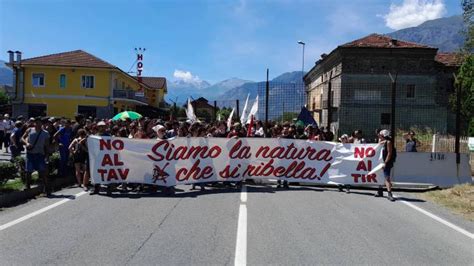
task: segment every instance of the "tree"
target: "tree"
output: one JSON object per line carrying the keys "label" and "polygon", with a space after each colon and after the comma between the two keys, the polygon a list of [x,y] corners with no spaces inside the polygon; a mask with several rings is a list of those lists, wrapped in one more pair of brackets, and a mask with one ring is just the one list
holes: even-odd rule
{"label": "tree", "polygon": [[[472,18],[474,11],[474,4],[472,0],[462,0],[461,4],[463,11],[463,18],[466,25],[466,31],[464,31],[465,39],[465,45],[461,52],[463,57],[463,62],[456,76],[455,87],[460,89],[460,96],[461,100],[460,104],[461,108],[461,119],[462,125],[468,125],[468,130],[461,128],[462,132],[467,133],[471,136],[474,136],[474,61],[474,57],[472,54],[474,47],[474,24]],[[458,89],[451,95],[449,100],[452,110],[455,111],[457,104],[457,97]]]}
{"label": "tree", "polygon": [[[471,136],[474,136],[474,55],[468,55],[464,60],[456,76],[455,85],[456,88],[459,88],[461,96],[460,95],[461,100],[460,104],[461,108],[461,120],[463,125],[469,124],[468,134]],[[456,92],[451,95],[450,100],[450,104],[453,110],[456,111],[457,101],[457,97],[458,89],[456,89]]]}
{"label": "tree", "polygon": [[4,91],[0,91],[0,105],[4,105],[9,103],[9,98],[5,92]]}
{"label": "tree", "polygon": [[275,121],[292,122],[292,120],[298,117],[298,113],[292,112],[284,112],[282,115],[275,119]]}
{"label": "tree", "polygon": [[178,106],[173,105],[170,109],[170,114],[176,119],[185,118],[186,116],[186,114],[185,109]]}
{"label": "tree", "polygon": [[463,18],[464,22],[466,25],[466,29],[464,32],[465,37],[464,52],[469,53],[473,52],[474,46],[474,24],[472,18],[472,17],[474,13],[474,2],[471,0],[462,0],[461,4],[463,11]]}
{"label": "tree", "polygon": [[[218,117],[220,115],[222,121],[226,121],[228,118],[232,110],[233,109],[229,108],[224,107],[217,112]],[[235,113],[234,111],[234,115],[235,117]]]}

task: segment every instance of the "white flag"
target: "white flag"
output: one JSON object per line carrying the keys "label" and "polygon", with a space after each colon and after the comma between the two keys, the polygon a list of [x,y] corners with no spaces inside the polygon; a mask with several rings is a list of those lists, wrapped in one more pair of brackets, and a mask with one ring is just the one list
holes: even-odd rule
{"label": "white flag", "polygon": [[253,116],[255,121],[256,120],[259,118],[257,118],[258,106],[258,95],[257,95],[255,100],[252,106],[250,111],[246,122],[247,124],[250,123],[251,117]]}
{"label": "white flag", "polygon": [[244,125],[246,123],[247,119],[247,110],[248,102],[250,94],[249,93],[246,99],[242,113],[240,120],[241,120],[241,124]]}
{"label": "white flag", "polygon": [[235,109],[236,108],[233,108],[228,118],[227,123],[227,128],[229,131],[232,125],[232,119]]}
{"label": "white flag", "polygon": [[219,121],[220,123],[221,119],[221,115],[219,112],[217,115],[217,121]]}
{"label": "white flag", "polygon": [[192,123],[196,122],[197,120],[197,119],[194,113],[193,107],[192,107],[190,99],[188,97],[188,103],[186,113],[188,120]]}

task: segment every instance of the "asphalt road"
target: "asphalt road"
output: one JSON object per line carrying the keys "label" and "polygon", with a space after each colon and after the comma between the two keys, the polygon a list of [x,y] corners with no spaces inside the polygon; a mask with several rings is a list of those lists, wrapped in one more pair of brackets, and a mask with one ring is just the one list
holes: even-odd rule
{"label": "asphalt road", "polygon": [[[81,265],[232,265],[237,262],[252,265],[346,264],[401,265],[474,265],[474,239],[414,209],[399,201],[393,203],[384,198],[372,198],[372,192],[353,190],[351,194],[340,193],[331,188],[293,187],[289,190],[276,190],[268,186],[246,186],[247,193],[236,190],[212,189],[205,192],[190,191],[188,186],[182,186],[183,191],[171,198],[157,194],[149,196],[117,193],[113,197],[81,195],[73,199],[81,190],[77,188],[68,189],[55,193],[57,198],[42,198],[11,208],[0,211],[0,265],[30,265],[34,264]],[[473,233],[474,224],[448,214],[426,203],[404,194],[404,199],[422,208],[427,207],[430,212]],[[13,224],[11,222],[58,202],[62,204],[30,218]]]}

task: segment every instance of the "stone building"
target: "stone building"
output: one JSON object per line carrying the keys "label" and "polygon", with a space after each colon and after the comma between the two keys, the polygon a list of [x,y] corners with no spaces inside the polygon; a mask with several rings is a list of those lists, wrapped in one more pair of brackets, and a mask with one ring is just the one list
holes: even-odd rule
{"label": "stone building", "polygon": [[304,76],[307,96],[307,107],[313,114],[315,119],[320,125],[328,126],[339,135],[352,132],[357,129],[363,129],[369,136],[379,128],[389,128],[391,120],[391,93],[392,79],[396,81],[396,97],[395,128],[405,130],[414,127],[427,128],[440,133],[452,132],[454,128],[452,113],[448,105],[448,96],[453,90],[453,75],[461,63],[460,57],[455,54],[437,54],[438,49],[420,44],[393,39],[387,36],[376,34],[372,34],[362,38],[339,46],[328,54],[323,54],[312,69]]}

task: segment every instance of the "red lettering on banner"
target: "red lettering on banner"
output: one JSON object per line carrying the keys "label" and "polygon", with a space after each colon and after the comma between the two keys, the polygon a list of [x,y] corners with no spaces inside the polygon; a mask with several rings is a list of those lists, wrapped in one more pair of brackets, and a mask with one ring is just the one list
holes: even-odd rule
{"label": "red lettering on banner", "polygon": [[[147,154],[148,158],[154,161],[161,161],[165,159],[168,161],[177,160],[198,159],[217,158],[221,154],[222,150],[219,146],[213,146],[209,148],[208,146],[189,146],[191,147],[183,146],[178,146],[175,150],[175,144],[170,144],[167,140],[157,142],[151,149],[152,154]],[[163,153],[159,151],[162,149]]]}
{"label": "red lettering on banner", "polygon": [[353,178],[354,183],[358,183],[359,181],[359,177],[362,175],[360,174],[351,174],[351,175]]}
{"label": "red lettering on banner", "polygon": [[113,154],[113,161],[110,154],[104,154],[103,159],[101,163],[102,168],[103,167],[107,165],[114,166],[121,166],[125,164],[119,159],[119,154]]}
{"label": "red lettering on banner", "polygon": [[293,142],[291,144],[285,147],[277,147],[271,148],[268,146],[262,146],[257,150],[256,155],[257,158],[261,157],[266,158],[290,159],[297,160],[295,159],[303,160],[307,158],[310,160],[325,161],[329,161],[333,159],[331,155],[331,151],[327,149],[323,149],[319,151],[311,147],[296,148]]}
{"label": "red lettering on banner", "polygon": [[169,145],[168,141],[159,141],[153,146],[151,152],[152,150],[153,156],[154,155],[157,157],[152,156],[152,155],[148,154],[147,155],[148,158],[154,161],[160,161],[164,159],[164,157],[160,152],[159,154],[158,149],[162,146],[164,146],[164,150],[166,150],[167,149]]}
{"label": "red lettering on banner", "polygon": [[[274,161],[272,158],[270,161],[261,164],[257,166],[253,165],[248,165],[246,169],[243,174],[244,177],[252,177],[256,176],[261,177],[270,177],[270,176],[291,178],[300,179],[305,179],[312,180],[316,179],[320,180],[320,176],[316,174],[317,170],[312,167],[307,167],[306,163],[302,161],[294,161],[286,168],[282,166],[274,167],[273,165]],[[327,170],[331,164],[327,164],[327,165],[322,171],[323,175]]]}
{"label": "red lettering on banner", "polygon": [[200,161],[199,159],[194,162],[194,163],[190,169],[182,168],[177,171],[176,176],[176,180],[179,181],[187,181],[191,178],[195,180],[206,179],[210,178],[213,174],[213,170],[211,166],[206,166],[202,169],[199,167]]}
{"label": "red lettering on banner", "polygon": [[377,183],[376,176],[376,174],[370,174],[368,175],[367,176],[367,182],[372,182]]}
{"label": "red lettering on banner", "polygon": [[331,166],[331,163],[330,163],[326,164],[326,165],[321,172],[319,176],[320,178],[324,176],[327,171],[328,171]]}
{"label": "red lettering on banner", "polygon": [[109,154],[105,154],[103,157],[101,164],[101,166],[105,166],[108,165],[113,166],[113,163],[111,158]]}
{"label": "red lettering on banner", "polygon": [[229,178],[237,178],[241,175],[237,173],[241,166],[239,163],[237,167],[235,167],[231,172],[230,167],[232,166],[228,165],[223,169],[223,170],[219,172],[219,176],[222,178],[228,179]]}
{"label": "red lettering on banner", "polygon": [[[366,174],[351,174],[354,180],[354,183],[359,183],[359,181],[361,181],[361,183],[369,183],[374,182],[372,183],[377,183],[376,176],[376,174],[364,175]],[[360,180],[359,179],[360,177]]]}
{"label": "red lettering on banner", "polygon": [[354,158],[362,158],[367,157],[369,158],[375,156],[376,152],[374,148],[372,147],[366,147],[368,148],[362,147],[355,147],[354,154]]}
{"label": "red lettering on banner", "polygon": [[232,159],[237,159],[235,158],[242,159],[247,159],[251,157],[250,148],[249,146],[243,146],[242,148],[242,141],[240,140],[238,140],[233,146],[229,152],[229,157]]}
{"label": "red lettering on banner", "polygon": [[98,169],[97,171],[101,176],[101,180],[104,181],[105,179],[105,175],[107,172],[107,170],[105,169]]}
{"label": "red lettering on banner", "polygon": [[105,140],[106,139],[101,139],[100,138],[99,143],[100,150],[104,150],[104,149],[108,150],[112,150],[112,148],[116,150],[123,150],[124,146],[124,142],[122,140],[116,139],[112,139],[114,140],[109,139]]}
{"label": "red lettering on banner", "polygon": [[358,164],[356,168],[356,171],[361,171],[359,170],[368,171],[364,161],[362,159]]}

